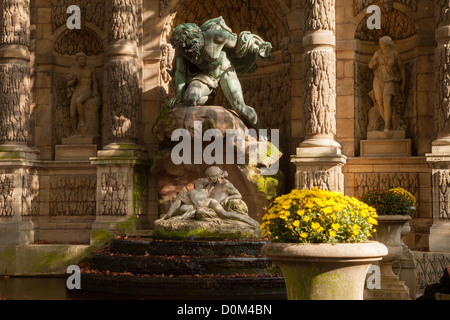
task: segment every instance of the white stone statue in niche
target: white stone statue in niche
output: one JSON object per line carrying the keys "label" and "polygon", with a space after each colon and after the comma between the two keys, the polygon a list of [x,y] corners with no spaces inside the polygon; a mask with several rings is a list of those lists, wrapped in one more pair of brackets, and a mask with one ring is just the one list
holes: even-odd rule
{"label": "white stone statue in niche", "polygon": [[68,77],[67,85],[68,89],[68,94],[71,98],[70,107],[70,122],[72,130],[72,133],[69,139],[84,137],[94,138],[99,136],[99,117],[100,97],[95,72],[95,68],[87,64],[87,54],[80,52],[76,56],[77,65],[73,66]]}
{"label": "white stone statue in niche", "polygon": [[406,77],[405,69],[399,53],[392,48],[396,45],[389,36],[385,36],[379,39],[380,49],[374,55],[369,63],[368,67],[374,70],[373,90],[369,94],[375,105],[369,112],[369,122],[368,131],[383,131],[387,133],[391,131],[397,131],[404,132],[406,128],[403,118],[405,97]]}

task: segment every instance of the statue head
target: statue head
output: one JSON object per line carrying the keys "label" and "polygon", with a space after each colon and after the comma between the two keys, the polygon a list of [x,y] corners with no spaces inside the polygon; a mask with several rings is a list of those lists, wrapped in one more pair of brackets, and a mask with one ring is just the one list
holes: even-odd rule
{"label": "statue head", "polygon": [[228,173],[225,171],[216,166],[211,166],[213,167],[209,167],[205,172],[205,173],[209,180],[213,183],[219,182],[228,176]]}
{"label": "statue head", "polygon": [[200,56],[201,52],[201,48],[203,47],[204,43],[202,31],[196,24],[192,23],[185,23],[178,26],[174,28],[170,41],[172,45],[176,48],[183,50],[185,55],[196,60]]}
{"label": "statue head", "polygon": [[75,57],[77,62],[82,66],[85,66],[86,64],[87,56],[84,52],[80,52],[78,53],[77,53]]}
{"label": "statue head", "polygon": [[199,189],[201,189],[206,188],[206,187],[209,183],[210,182],[206,179],[202,178],[198,179],[194,182],[194,188],[198,190]]}
{"label": "statue head", "polygon": [[388,36],[384,36],[380,38],[379,41],[380,46],[383,48],[384,46],[395,47],[395,43],[393,41],[391,37]]}

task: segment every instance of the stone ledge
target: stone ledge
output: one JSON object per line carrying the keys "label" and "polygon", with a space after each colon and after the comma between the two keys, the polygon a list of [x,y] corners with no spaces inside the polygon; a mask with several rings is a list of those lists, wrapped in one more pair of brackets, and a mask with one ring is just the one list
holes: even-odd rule
{"label": "stone ledge", "polygon": [[216,221],[184,220],[171,219],[167,220],[160,219],[154,222],[154,239],[167,239],[176,240],[185,239],[192,236],[197,240],[214,240],[235,239],[251,239],[260,237],[261,231],[258,229],[253,228],[246,224],[235,221],[220,221],[220,223]]}
{"label": "stone ledge", "polygon": [[66,274],[68,265],[76,265],[91,252],[95,248],[88,245],[52,244],[48,245],[34,244],[28,245],[0,245],[0,275],[21,276],[33,276],[56,275],[61,275]]}

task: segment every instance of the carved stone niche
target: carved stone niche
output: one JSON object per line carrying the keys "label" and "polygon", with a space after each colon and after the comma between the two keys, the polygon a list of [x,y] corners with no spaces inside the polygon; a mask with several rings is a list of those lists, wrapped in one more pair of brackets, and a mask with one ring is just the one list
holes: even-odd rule
{"label": "carved stone niche", "polygon": [[54,48],[56,64],[61,67],[56,68],[53,74],[52,103],[54,111],[54,130],[53,135],[56,143],[55,152],[55,159],[63,161],[68,160],[87,160],[91,157],[96,156],[101,137],[100,113],[101,114],[103,83],[103,44],[100,36],[87,27],[80,30],[67,30],[61,33],[55,42]]}
{"label": "carved stone niche", "polygon": [[[375,0],[364,2],[358,1],[355,10],[355,14],[371,4],[379,4],[383,11],[381,30],[368,30],[367,25],[368,15],[364,17],[357,28],[355,35],[358,51],[355,63],[355,139],[357,152],[363,157],[409,157],[417,147],[417,117],[415,117],[417,105],[415,94],[415,81],[417,70],[415,57],[411,54],[417,29],[411,17],[393,7],[393,1],[380,1]],[[391,77],[389,82],[390,90],[381,89],[376,80],[383,78],[381,69],[377,71],[377,66],[387,59],[391,59],[391,55],[396,62],[398,77]],[[389,101],[379,92],[388,92],[391,99],[389,117],[385,113],[385,101]],[[380,45],[375,45],[379,40],[390,45],[389,54],[383,52]],[[410,3],[414,9],[415,4]]]}

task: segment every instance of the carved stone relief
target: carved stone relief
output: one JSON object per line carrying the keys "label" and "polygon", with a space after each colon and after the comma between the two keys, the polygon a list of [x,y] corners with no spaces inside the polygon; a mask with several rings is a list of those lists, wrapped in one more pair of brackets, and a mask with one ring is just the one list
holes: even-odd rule
{"label": "carved stone relief", "polygon": [[108,78],[110,112],[111,116],[110,139],[111,143],[115,140],[125,140],[134,141],[138,139],[137,125],[138,121],[139,93],[139,88],[138,67],[137,62],[133,59],[129,60],[115,59],[108,62],[107,70]]}
{"label": "carved stone relief", "polygon": [[330,173],[327,171],[314,171],[306,172],[306,171],[301,173],[301,183],[300,185],[301,189],[310,189],[314,187],[316,187],[323,190],[331,190],[330,185]]}
{"label": "carved stone relief", "polygon": [[8,217],[13,216],[13,202],[14,182],[14,174],[5,174],[1,173],[0,176],[0,217]]}
{"label": "carved stone relief", "polygon": [[[398,187],[400,187],[408,191],[415,196],[416,200],[416,207],[420,206],[419,189],[419,173],[355,173],[355,198],[361,198],[365,194],[375,189],[388,189]],[[418,209],[415,214],[418,215]]]}
{"label": "carved stone relief", "polygon": [[100,215],[106,215],[119,216],[127,214],[127,194],[129,185],[127,175],[121,172],[111,172],[107,173],[101,173],[101,184]]}
{"label": "carved stone relief", "polygon": [[336,134],[336,77],[335,56],[333,51],[329,50],[313,50],[305,53],[304,58],[304,75],[303,79],[305,79],[304,107],[305,131],[306,134]]}
{"label": "carved stone relief", "polygon": [[413,36],[417,33],[417,29],[412,19],[408,16],[399,10],[394,9],[382,14],[381,19],[381,29],[374,29],[370,30],[367,26],[367,21],[371,15],[366,15],[362,20],[358,26],[355,33],[355,38],[364,41],[378,41],[379,38],[386,35],[390,36],[394,40],[400,40],[409,38]]}
{"label": "carved stone relief", "polygon": [[437,132],[442,136],[450,135],[450,94],[449,90],[450,86],[450,44],[443,44],[436,49],[436,77],[437,81],[436,100],[436,108],[435,117],[437,128]]}
{"label": "carved stone relief", "polygon": [[418,7],[418,0],[354,0],[355,16],[359,14],[360,12],[366,8],[371,5],[378,5],[383,11],[390,10],[393,8],[393,3],[395,2],[400,3],[410,8],[414,11],[417,11]]}
{"label": "carved stone relief", "polygon": [[122,40],[137,41],[138,29],[138,9],[137,0],[111,0],[111,5],[112,11],[110,21],[110,25],[109,40],[112,41]]}
{"label": "carved stone relief", "polygon": [[55,42],[54,49],[57,53],[64,55],[75,55],[80,52],[84,52],[89,56],[96,56],[104,52],[102,41],[98,35],[95,32],[88,28],[85,27],[80,30],[66,30],[59,36]]}
{"label": "carved stone relief", "polygon": [[18,142],[27,143],[29,132],[29,115],[30,69],[27,65],[19,64],[4,63],[0,65],[0,105],[2,109],[0,113],[0,141],[5,142]]}
{"label": "carved stone relief", "polygon": [[78,216],[95,215],[96,211],[96,197],[97,175],[66,175],[64,176],[52,176],[50,182],[50,216]]}
{"label": "carved stone relief", "polygon": [[437,0],[435,3],[436,21],[436,25],[438,26],[442,23],[449,23],[450,21],[450,4],[448,1],[444,0]]}
{"label": "carved stone relief", "polygon": [[439,219],[450,219],[450,171],[440,171],[437,175],[438,184],[437,184],[439,191]]}
{"label": "carved stone relief", "polygon": [[175,91],[174,86],[172,80],[172,70],[173,66],[172,64],[174,57],[174,51],[172,47],[169,43],[164,43],[161,44],[160,50],[161,48],[160,73],[160,95],[161,111],[168,104],[169,98],[175,96]]}
{"label": "carved stone relief", "polygon": [[169,0],[159,0],[159,15],[160,17],[163,16],[169,3]]}
{"label": "carved stone relief", "polygon": [[40,194],[39,189],[39,178],[37,170],[29,170],[26,175],[23,176],[22,201],[22,216],[37,216],[39,213],[39,198]]}
{"label": "carved stone relief", "polygon": [[[287,30],[289,30],[286,20],[281,14],[281,10],[276,2],[271,0],[256,0],[240,1],[218,0],[180,0],[176,9],[177,15],[172,27],[187,22],[191,22],[201,24],[210,18],[222,16],[228,25],[232,30],[241,31],[249,30],[253,33],[268,41],[273,45],[274,51],[280,48],[281,41],[288,35]],[[335,0],[327,0],[326,2],[331,1]],[[168,39],[164,42],[169,42]]]}
{"label": "carved stone relief", "polygon": [[105,18],[105,0],[52,0],[52,26],[54,31],[60,27],[66,25],[68,16],[67,12],[67,8],[71,5],[76,5],[80,7],[81,11],[82,29],[86,28],[85,27],[85,22],[89,22],[95,24],[100,30],[104,30]]}
{"label": "carved stone relief", "polygon": [[303,32],[306,33],[309,31],[322,30],[335,32],[335,0],[306,0],[304,8],[305,14],[304,27]]}
{"label": "carved stone relief", "polygon": [[28,47],[30,44],[30,23],[29,18],[30,14],[29,9],[29,0],[0,0],[0,21],[3,21],[0,24],[0,44],[20,45]]}

